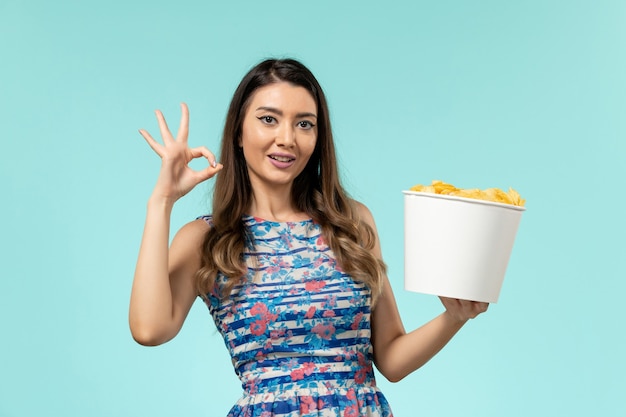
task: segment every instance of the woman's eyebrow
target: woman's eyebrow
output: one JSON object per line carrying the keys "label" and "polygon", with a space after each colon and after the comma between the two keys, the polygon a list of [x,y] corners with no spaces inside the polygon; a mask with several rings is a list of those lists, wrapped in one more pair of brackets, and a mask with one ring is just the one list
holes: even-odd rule
{"label": "woman's eyebrow", "polygon": [[[256,109],[256,111],[267,111],[272,112],[280,116],[283,116],[283,111],[279,109],[271,107],[265,106],[261,106]],[[297,118],[308,117],[312,117],[316,119],[317,119],[317,115],[313,113],[307,112],[303,112],[301,113],[297,113],[296,116]]]}

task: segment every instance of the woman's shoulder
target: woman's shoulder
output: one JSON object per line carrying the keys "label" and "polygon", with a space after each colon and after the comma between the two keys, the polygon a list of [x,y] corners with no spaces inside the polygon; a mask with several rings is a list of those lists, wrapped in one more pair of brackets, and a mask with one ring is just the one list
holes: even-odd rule
{"label": "woman's shoulder", "polygon": [[207,233],[211,226],[207,221],[199,217],[194,220],[189,221],[178,230],[173,239],[170,246],[170,255],[175,253],[184,258],[186,262],[194,262],[199,259],[200,253],[198,249],[203,243]]}
{"label": "woman's shoulder", "polygon": [[195,219],[190,221],[181,227],[177,233],[177,237],[182,237],[194,240],[203,239],[205,234],[212,226],[212,216],[208,215],[199,216]]}

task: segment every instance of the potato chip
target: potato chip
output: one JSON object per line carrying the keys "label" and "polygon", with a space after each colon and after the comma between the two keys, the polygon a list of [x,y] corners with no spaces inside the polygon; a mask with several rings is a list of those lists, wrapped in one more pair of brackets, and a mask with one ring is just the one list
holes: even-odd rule
{"label": "potato chip", "polygon": [[412,191],[439,194],[490,201],[510,205],[521,206],[525,206],[525,200],[521,198],[520,194],[510,187],[508,193],[498,188],[489,188],[484,190],[476,189],[460,189],[448,183],[438,180],[433,180],[431,185],[423,185],[419,184],[409,188]]}

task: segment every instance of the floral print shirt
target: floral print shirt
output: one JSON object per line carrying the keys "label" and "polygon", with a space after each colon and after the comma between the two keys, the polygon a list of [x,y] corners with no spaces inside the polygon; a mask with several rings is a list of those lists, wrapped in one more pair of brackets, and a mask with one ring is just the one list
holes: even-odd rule
{"label": "floral print shirt", "polygon": [[[226,277],[218,275],[215,293],[208,294],[207,305],[230,353],[235,371],[242,383],[243,395],[229,413],[229,417],[312,416],[393,416],[388,403],[376,386],[372,364],[370,317],[371,294],[367,286],[354,280],[342,271],[321,233],[321,226],[312,220],[280,223],[247,216],[243,218],[248,236],[244,257],[249,273],[244,283],[235,287],[230,296],[222,299],[216,296]],[[211,224],[211,216],[203,216],[204,220]]]}

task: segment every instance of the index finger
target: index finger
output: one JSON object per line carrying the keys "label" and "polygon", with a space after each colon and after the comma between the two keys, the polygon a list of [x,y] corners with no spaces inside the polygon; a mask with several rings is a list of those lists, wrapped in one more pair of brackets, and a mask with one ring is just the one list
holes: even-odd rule
{"label": "index finger", "polygon": [[155,112],[157,119],[161,135],[163,139],[164,143],[166,143],[173,140],[172,136],[163,114],[160,110],[156,110]]}

